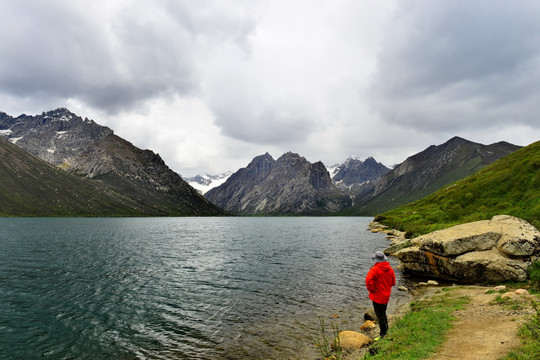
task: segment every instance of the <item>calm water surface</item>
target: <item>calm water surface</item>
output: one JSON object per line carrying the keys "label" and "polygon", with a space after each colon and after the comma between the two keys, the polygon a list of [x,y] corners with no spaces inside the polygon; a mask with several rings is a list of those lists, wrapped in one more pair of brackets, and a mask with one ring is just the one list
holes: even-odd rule
{"label": "calm water surface", "polygon": [[370,253],[388,246],[384,236],[366,231],[370,218],[200,218],[0,219],[0,359],[316,359],[318,355],[310,337],[319,335],[319,317],[325,318],[328,324],[335,323],[341,329],[357,329],[363,321],[363,313],[370,305],[364,285],[364,277],[371,264]]}

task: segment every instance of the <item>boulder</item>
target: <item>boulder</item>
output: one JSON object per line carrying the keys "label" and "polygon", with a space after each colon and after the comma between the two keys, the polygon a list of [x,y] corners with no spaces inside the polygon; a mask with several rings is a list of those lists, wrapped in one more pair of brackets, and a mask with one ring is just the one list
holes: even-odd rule
{"label": "boulder", "polygon": [[491,249],[496,245],[502,235],[495,231],[489,226],[489,221],[487,221],[458,225],[448,229],[436,231],[416,238],[411,240],[411,246],[417,246],[423,251],[427,251],[434,254],[447,257],[460,255],[472,251],[479,251]]}
{"label": "boulder", "polygon": [[368,320],[375,321],[377,320],[375,312],[372,310],[366,310],[364,314],[364,320]]}
{"label": "boulder", "polygon": [[527,277],[527,270],[533,260],[540,256],[540,231],[522,219],[505,215],[500,215],[488,220],[464,224],[441,230],[412,239],[409,246],[394,253],[402,262],[405,271],[464,283],[514,281],[525,281]]}
{"label": "boulder", "polygon": [[374,329],[376,326],[374,321],[368,320],[359,328],[363,331],[366,331]]}
{"label": "boulder", "polygon": [[[347,331],[341,331],[338,335],[340,343],[341,349],[359,349],[368,345],[372,343],[373,340],[369,337],[365,335],[358,332],[345,330]],[[336,345],[334,341],[331,346],[331,347],[335,349]]]}

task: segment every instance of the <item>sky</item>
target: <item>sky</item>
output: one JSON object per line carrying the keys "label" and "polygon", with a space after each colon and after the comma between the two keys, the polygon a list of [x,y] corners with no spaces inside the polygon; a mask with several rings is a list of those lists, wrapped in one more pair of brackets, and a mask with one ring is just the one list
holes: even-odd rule
{"label": "sky", "polygon": [[321,161],[328,166],[343,162],[348,156],[372,157],[390,167],[432,145],[440,145],[456,135],[484,145],[502,141],[525,146],[540,139],[540,1],[462,0],[244,0],[1,0],[0,5],[0,110],[12,116],[38,114],[61,107],[106,126],[138,147],[159,153],[169,167],[185,176],[220,173],[245,168],[254,157],[268,152],[276,159],[290,150],[312,162]]}

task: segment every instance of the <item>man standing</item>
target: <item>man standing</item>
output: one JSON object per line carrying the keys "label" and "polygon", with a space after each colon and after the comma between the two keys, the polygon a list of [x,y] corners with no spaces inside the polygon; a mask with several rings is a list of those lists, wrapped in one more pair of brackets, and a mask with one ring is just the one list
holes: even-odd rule
{"label": "man standing", "polygon": [[[367,289],[369,293],[369,298],[372,300],[374,309],[380,328],[380,338],[384,337],[388,330],[388,322],[386,314],[387,305],[390,297],[392,287],[395,286],[395,273],[390,265],[386,256],[383,252],[378,251],[371,256],[375,263],[370,269],[365,279]],[[379,341],[379,338],[374,339]]]}

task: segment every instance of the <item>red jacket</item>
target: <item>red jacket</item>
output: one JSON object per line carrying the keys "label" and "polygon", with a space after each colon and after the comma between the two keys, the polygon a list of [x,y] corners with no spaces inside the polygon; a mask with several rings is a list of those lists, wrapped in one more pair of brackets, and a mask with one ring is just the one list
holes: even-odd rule
{"label": "red jacket", "polygon": [[388,262],[378,262],[370,269],[365,279],[367,288],[369,292],[369,298],[373,301],[380,304],[385,304],[389,302],[391,287],[395,286],[395,274],[392,268]]}

